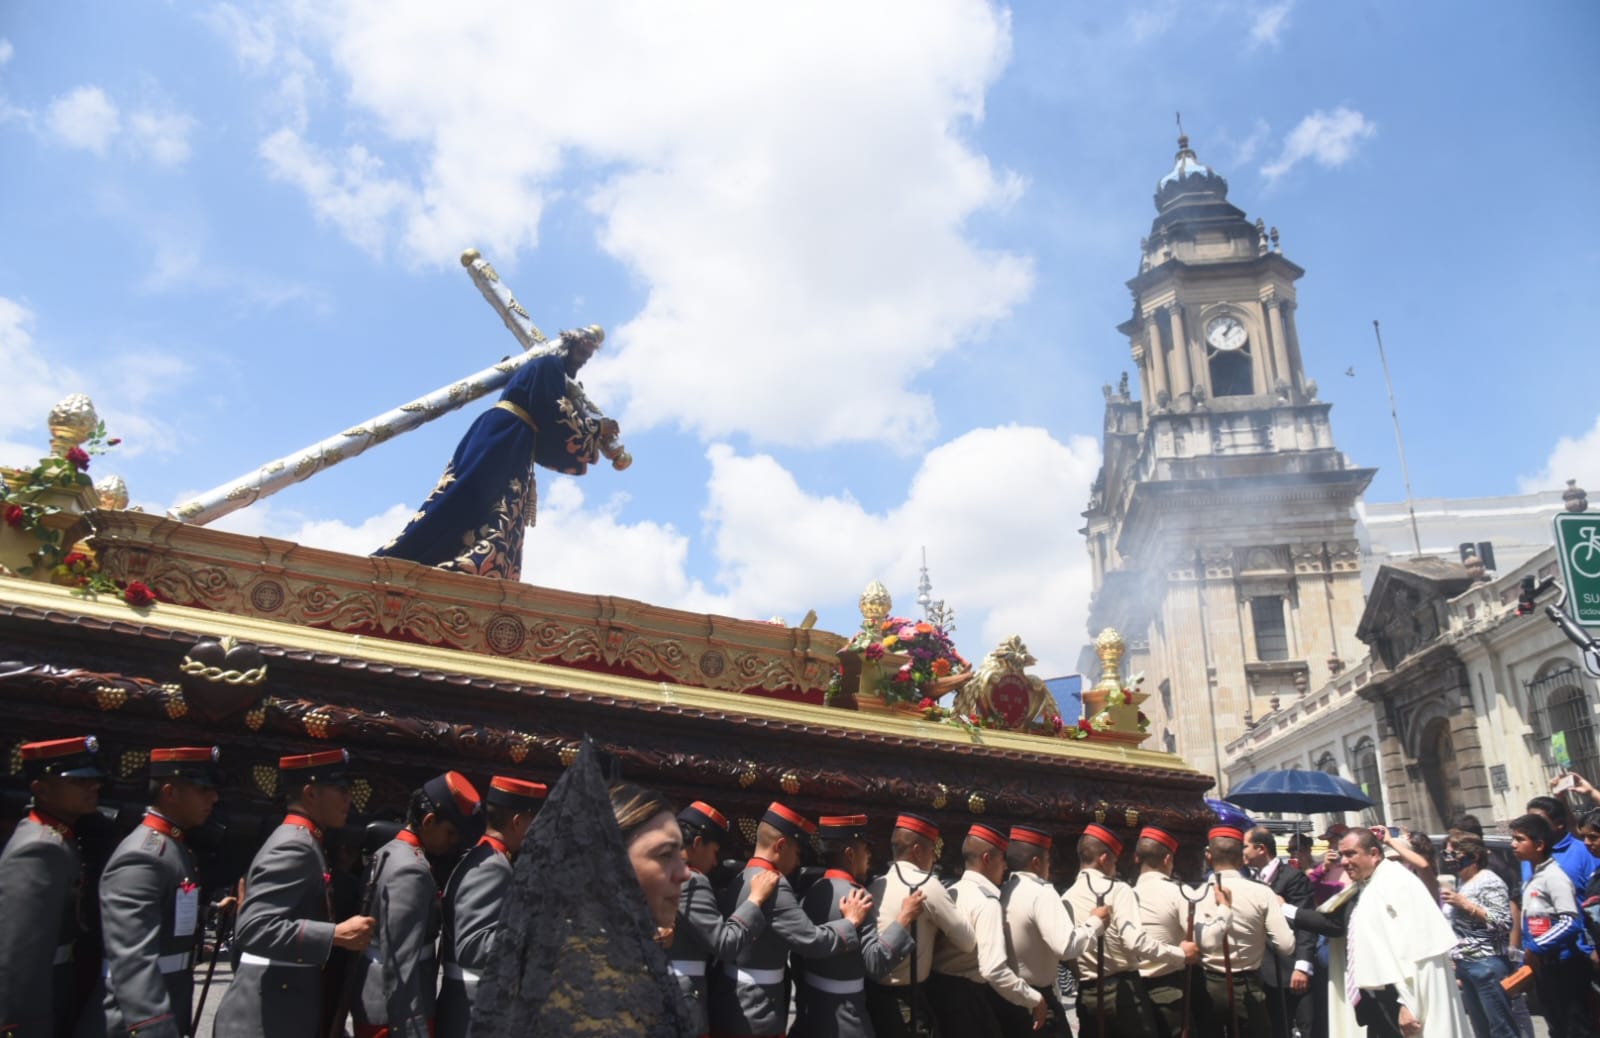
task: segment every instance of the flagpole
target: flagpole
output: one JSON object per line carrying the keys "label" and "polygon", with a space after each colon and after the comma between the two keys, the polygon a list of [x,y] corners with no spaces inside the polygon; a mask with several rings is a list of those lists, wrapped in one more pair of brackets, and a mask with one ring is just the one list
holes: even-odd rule
{"label": "flagpole", "polygon": [[1416,557],[1423,557],[1419,528],[1414,507],[1412,491],[1392,384],[1387,363],[1378,319],[1373,319],[1373,325],[1389,400],[1406,496],[1406,503],[1413,535]]}

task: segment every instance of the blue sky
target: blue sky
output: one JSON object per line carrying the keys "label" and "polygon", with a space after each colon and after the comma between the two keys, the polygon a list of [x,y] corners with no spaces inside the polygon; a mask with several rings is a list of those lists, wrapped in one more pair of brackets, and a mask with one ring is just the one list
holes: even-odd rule
{"label": "blue sky", "polygon": [[[523,570],[530,581],[742,616],[800,618],[809,607],[845,631],[861,586],[881,578],[909,610],[922,545],[970,657],[1019,632],[1051,672],[1071,668],[1087,614],[1088,570],[1077,528],[1098,459],[1102,385],[1131,367],[1121,322],[1156,181],[1172,163],[1177,109],[1200,157],[1230,180],[1232,202],[1280,229],[1285,254],[1305,268],[1297,317],[1310,373],[1332,403],[1337,442],[1359,463],[1381,468],[1369,498],[1394,501],[1402,492],[1370,321],[1381,318],[1418,496],[1480,496],[1600,479],[1600,405],[1590,390],[1600,256],[1594,124],[1600,10],[1591,4],[1229,2],[809,5],[447,5],[348,0],[317,4],[6,4],[0,16],[0,462],[25,462],[43,446],[42,415],[66,391],[89,391],[125,445],[95,468],[122,473],[145,508],[163,508],[499,359],[517,348],[455,262],[462,247],[481,247],[545,330],[599,322],[611,337],[584,377],[592,396],[619,417],[636,466],[575,481],[542,476],[540,517]],[[226,527],[361,552],[389,538],[429,488],[476,409],[472,407],[222,522]]]}

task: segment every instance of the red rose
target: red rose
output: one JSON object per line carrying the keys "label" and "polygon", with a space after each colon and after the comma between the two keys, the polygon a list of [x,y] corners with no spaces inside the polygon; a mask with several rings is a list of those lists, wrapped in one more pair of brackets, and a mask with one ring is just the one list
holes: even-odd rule
{"label": "red rose", "polygon": [[864,652],[864,656],[869,660],[877,660],[882,658],[885,654],[885,650],[883,646],[880,642],[872,642],[865,647]]}
{"label": "red rose", "polygon": [[7,525],[14,528],[20,527],[25,520],[25,512],[21,506],[14,504],[7,504],[4,510],[4,520]]}
{"label": "red rose", "polygon": [[903,669],[896,672],[893,680],[897,683],[906,683],[911,681],[911,675],[907,670]]}
{"label": "red rose", "polygon": [[1079,720],[1077,723],[1077,727],[1083,732],[1088,733],[1093,730],[1089,720],[1085,718]]}
{"label": "red rose", "polygon": [[73,552],[64,557],[62,564],[69,570],[81,564],[86,564],[88,560],[87,556],[81,553]]}
{"label": "red rose", "polygon": [[80,471],[88,470],[90,464],[90,457],[84,450],[79,447],[74,446],[68,450],[65,456],[66,460]]}
{"label": "red rose", "polygon": [[123,594],[124,601],[128,604],[137,608],[150,606],[157,601],[156,595],[144,582],[134,581],[128,584]]}

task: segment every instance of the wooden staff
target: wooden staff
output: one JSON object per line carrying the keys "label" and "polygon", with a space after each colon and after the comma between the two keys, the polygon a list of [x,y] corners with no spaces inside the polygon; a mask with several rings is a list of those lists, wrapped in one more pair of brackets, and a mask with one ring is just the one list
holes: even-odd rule
{"label": "wooden staff", "polygon": [[[912,925],[912,945],[909,955],[909,987],[911,992],[910,1021],[911,1033],[914,1037],[918,1035],[918,995],[919,991],[917,963],[916,919]],[[897,878],[907,889],[908,895],[917,893],[920,888],[932,879],[934,874],[931,868],[923,879],[914,885],[906,883],[900,870],[900,861],[895,861],[893,867]]]}
{"label": "wooden staff", "polygon": [[198,1034],[200,1020],[221,952],[222,946],[230,934],[230,925],[233,919],[233,904],[225,902],[216,907],[216,937],[211,958],[206,971],[199,997],[195,1002],[190,1034]]}
{"label": "wooden staff", "polygon": [[[1192,993],[1195,966],[1184,965],[1185,972],[1181,1008],[1182,1029],[1180,1038],[1189,1038],[1191,1027]],[[1195,922],[1197,903],[1204,898],[1210,887],[1209,883],[1202,885],[1197,896],[1191,899],[1180,882],[1178,890],[1188,905],[1186,940],[1191,943],[1195,943]]]}
{"label": "wooden staff", "polygon": [[[1231,965],[1231,956],[1229,934],[1231,927],[1231,913],[1230,920],[1223,928],[1222,945],[1229,1015],[1224,1034],[1231,1036],[1237,1035],[1236,999],[1234,981]],[[1214,879],[1219,904],[1224,904],[1231,909],[1231,895],[1222,884],[1219,874]]]}
{"label": "wooden staff", "polygon": [[[1103,923],[1096,940],[1096,988],[1097,998],[1096,1017],[1098,1038],[1105,1038],[1106,1031],[1105,1010],[1105,935],[1110,925],[1109,919]],[[1104,906],[1107,895],[1114,889],[1115,877],[1111,877],[1104,891],[1097,891],[1092,879],[1093,869],[1088,869],[1085,873],[1085,882],[1090,892],[1096,896],[1096,907]]]}

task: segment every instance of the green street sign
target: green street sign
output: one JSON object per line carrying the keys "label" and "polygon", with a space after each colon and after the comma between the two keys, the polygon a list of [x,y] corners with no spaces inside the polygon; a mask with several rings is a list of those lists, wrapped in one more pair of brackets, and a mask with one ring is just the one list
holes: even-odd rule
{"label": "green street sign", "polygon": [[1578,624],[1588,627],[1600,627],[1600,513],[1583,512],[1579,513],[1564,512],[1556,515],[1554,523],[1557,552],[1567,593],[1565,609]]}

